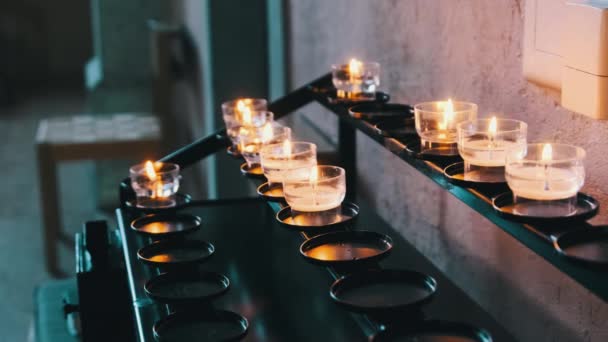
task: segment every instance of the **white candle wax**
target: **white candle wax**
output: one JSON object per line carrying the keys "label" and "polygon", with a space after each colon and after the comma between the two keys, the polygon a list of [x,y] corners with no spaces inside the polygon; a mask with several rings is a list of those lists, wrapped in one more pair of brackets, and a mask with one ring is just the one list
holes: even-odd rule
{"label": "white candle wax", "polygon": [[346,189],[343,186],[338,188],[326,185],[305,185],[285,183],[283,191],[286,199],[292,210],[304,212],[316,212],[329,210],[340,206],[345,196]]}
{"label": "white candle wax", "polygon": [[509,186],[515,195],[521,197],[534,200],[558,200],[570,198],[576,196],[583,183],[584,179],[582,172],[576,172],[575,170],[558,168],[547,166],[519,166],[515,165],[507,168],[505,175]]}
{"label": "white candle wax", "polygon": [[262,165],[263,171],[265,176],[270,183],[279,183],[283,181],[284,174],[288,171],[293,169],[302,168],[308,168],[312,167],[316,165],[316,158],[311,158],[309,159],[301,159],[293,160],[295,159],[283,160],[269,160],[265,159]]}
{"label": "white candle wax", "polygon": [[496,141],[483,140],[466,141],[459,145],[459,153],[466,163],[483,167],[500,167],[505,165],[506,151],[509,147],[517,145],[515,142],[502,140]]}

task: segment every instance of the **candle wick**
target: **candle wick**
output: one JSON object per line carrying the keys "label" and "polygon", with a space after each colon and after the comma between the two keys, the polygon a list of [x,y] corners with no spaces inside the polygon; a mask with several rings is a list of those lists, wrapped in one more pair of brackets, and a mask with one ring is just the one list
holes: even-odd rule
{"label": "candle wick", "polygon": [[550,190],[549,185],[549,169],[548,164],[545,164],[544,167],[545,182],[544,187],[544,191],[548,191]]}

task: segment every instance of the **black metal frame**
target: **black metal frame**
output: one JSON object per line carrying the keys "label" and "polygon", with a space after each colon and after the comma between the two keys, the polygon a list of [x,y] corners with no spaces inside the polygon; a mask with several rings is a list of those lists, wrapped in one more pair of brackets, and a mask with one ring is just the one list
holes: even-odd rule
{"label": "black metal frame", "polygon": [[[507,220],[493,210],[491,200],[500,192],[491,188],[466,188],[451,184],[443,173],[443,169],[453,161],[425,161],[407,153],[406,142],[393,138],[384,136],[378,132],[373,123],[354,118],[348,113],[348,104],[331,102],[327,95],[333,88],[331,81],[331,74],[327,74],[269,104],[269,110],[275,113],[275,118],[280,118],[311,102],[317,102],[338,116],[339,120],[338,131],[338,150],[342,165],[347,171],[348,197],[352,199],[355,195],[357,175],[356,160],[356,132],[360,131],[415,168],[462,201],[559,269],[564,273],[604,300],[608,300],[608,279],[602,269],[574,262],[560,255],[554,250],[553,241],[558,236],[566,231],[592,229],[589,223],[582,221],[566,227],[561,226],[549,227],[519,223]],[[164,157],[159,161],[176,163],[184,168],[212,154],[225,149],[230,144],[224,128],[211,135],[198,140]],[[134,196],[127,179],[121,185],[120,194],[121,206]]]}

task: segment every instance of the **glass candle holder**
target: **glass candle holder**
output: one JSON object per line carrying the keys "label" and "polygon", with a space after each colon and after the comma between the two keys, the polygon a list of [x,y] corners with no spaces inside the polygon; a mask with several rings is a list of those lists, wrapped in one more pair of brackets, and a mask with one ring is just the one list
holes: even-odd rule
{"label": "glass candle holder", "polygon": [[238,134],[238,127],[245,125],[262,126],[266,121],[267,117],[259,113],[267,111],[267,100],[260,98],[243,98],[224,102],[221,104],[223,120],[227,130],[228,135],[235,146],[238,143],[234,140]]}
{"label": "glass candle holder", "polygon": [[286,140],[291,140],[291,129],[288,127],[267,123],[263,127],[249,128],[241,128],[238,138],[239,144],[239,149],[247,164],[250,167],[260,163],[260,150],[264,145],[282,143]]}
{"label": "glass candle holder", "polygon": [[253,111],[248,119],[244,121],[233,118],[229,120],[226,124],[227,134],[234,146],[238,146],[239,141],[239,136],[246,132],[260,128],[269,123],[274,123],[274,113],[267,111]]}
{"label": "glass candle holder", "polygon": [[417,132],[421,139],[421,151],[442,148],[453,150],[455,155],[458,153],[456,148],[458,139],[457,130],[458,124],[465,121],[475,120],[477,115],[477,105],[474,103],[453,101],[450,100],[446,101],[436,101],[417,104],[414,108],[415,112],[415,127]]}
{"label": "glass candle holder", "polygon": [[583,162],[586,154],[582,148],[567,144],[537,143],[538,144],[517,145],[507,150],[505,169],[505,176],[508,184],[513,193],[515,208],[519,214],[541,216],[566,216],[575,213],[577,195],[584,183],[585,173]]}
{"label": "glass candle holder", "polygon": [[285,172],[283,179],[283,191],[285,199],[291,208],[293,212],[305,212],[305,213],[326,211],[337,208],[340,206],[345,197],[346,191],[345,169],[335,166],[320,165],[309,168],[305,168],[293,169]]}
{"label": "glass candle holder", "polygon": [[353,59],[347,64],[338,64],[332,65],[332,80],[333,84],[337,90],[337,97],[353,99],[362,98],[364,99],[375,98],[376,91],[380,84],[380,64],[376,62],[363,62]]}
{"label": "glass candle holder", "polygon": [[270,184],[277,183],[282,183],[283,179],[284,173],[292,169],[309,169],[317,164],[317,147],[315,143],[285,140],[283,143],[273,144],[263,146],[260,151],[260,162],[265,176]]}
{"label": "glass candle holder", "polygon": [[136,195],[136,206],[142,208],[164,208],[176,206],[175,195],[179,189],[180,181],[180,168],[178,164],[146,161],[148,162],[135,165],[129,169],[131,185]]}

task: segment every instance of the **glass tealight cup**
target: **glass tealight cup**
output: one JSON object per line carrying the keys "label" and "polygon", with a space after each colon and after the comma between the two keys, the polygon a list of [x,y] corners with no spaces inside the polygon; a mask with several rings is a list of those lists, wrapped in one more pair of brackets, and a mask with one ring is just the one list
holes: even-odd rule
{"label": "glass tealight cup", "polygon": [[525,145],[527,142],[527,123],[518,120],[493,118],[460,122],[457,127],[458,139],[458,150],[460,155],[464,161],[464,176],[465,180],[482,182],[504,182],[504,168],[506,157],[506,150],[517,145]]}
{"label": "glass tealight cup", "polygon": [[421,103],[414,106],[415,118],[415,128],[421,140],[421,150],[446,149],[448,153],[458,154],[457,147],[458,136],[457,133],[457,127],[460,122],[475,120],[477,116],[477,106],[475,103],[447,100],[449,101],[437,101]]}
{"label": "glass tealight cup", "polygon": [[321,165],[306,168],[292,169],[285,172],[283,178],[283,192],[286,201],[291,208],[292,212],[301,212],[305,213],[329,211],[333,209],[339,208],[345,197],[346,191],[345,169],[335,166]]}
{"label": "glass tealight cup", "polygon": [[274,123],[274,114],[269,111],[252,111],[251,114],[251,120],[244,122],[235,119],[231,119],[226,125],[227,130],[227,134],[234,146],[238,146],[239,142],[239,135],[245,131],[254,130],[263,126],[269,123]]}
{"label": "glass tealight cup", "polygon": [[513,193],[514,206],[517,213],[525,215],[551,217],[567,216],[575,213],[578,192],[584,184],[585,172],[583,162],[586,154],[584,149],[573,145],[553,143],[534,143],[536,144],[517,145],[508,149],[506,154],[505,175],[509,187]]}
{"label": "glass tealight cup", "polygon": [[348,64],[335,64],[331,66],[332,70],[332,82],[337,90],[337,97],[342,98],[354,99],[361,98],[367,99],[374,98],[380,83],[380,64],[376,62],[362,62],[355,60],[351,60]]}
{"label": "glass tealight cup", "polygon": [[281,126],[277,124],[269,123],[261,127],[249,128],[242,127],[240,131],[237,139],[239,143],[239,150],[249,167],[260,164],[260,150],[265,145],[281,143],[291,139],[291,130],[289,127]]}
{"label": "glass tealight cup", "polygon": [[129,170],[131,185],[136,195],[136,206],[142,208],[167,208],[176,205],[175,196],[180,186],[180,169],[179,165],[173,163],[151,162],[146,162],[132,166]]}
{"label": "glass tealight cup", "polygon": [[[246,125],[260,126],[266,123],[267,116],[262,115],[260,112],[267,112],[267,100],[260,98],[242,98],[223,102],[221,106],[223,120],[227,130],[228,135],[235,146],[237,142],[234,140],[239,132],[236,132],[239,126]],[[270,117],[271,121],[274,117]],[[259,114],[253,114],[257,112]]]}
{"label": "glass tealight cup", "polygon": [[262,147],[260,151],[260,161],[264,174],[268,181],[269,185],[276,183],[281,184],[283,180],[284,173],[292,169],[309,168],[317,165],[317,148],[316,144],[308,142],[286,140],[281,143],[270,144]]}

